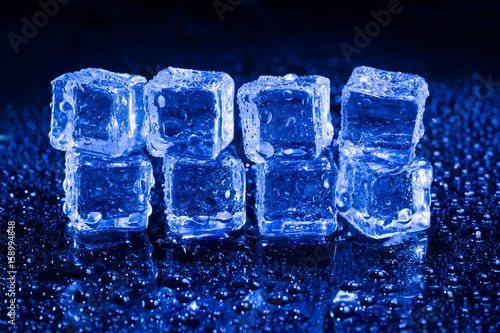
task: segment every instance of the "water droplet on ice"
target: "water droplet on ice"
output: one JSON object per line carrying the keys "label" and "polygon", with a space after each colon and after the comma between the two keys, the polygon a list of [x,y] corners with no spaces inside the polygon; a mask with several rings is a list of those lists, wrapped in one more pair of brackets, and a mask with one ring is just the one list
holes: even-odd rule
{"label": "water droplet on ice", "polygon": [[162,95],[161,94],[158,98],[158,106],[161,108],[165,107],[166,103],[165,97]]}
{"label": "water droplet on ice", "polygon": [[399,211],[398,218],[399,221],[410,221],[412,217],[412,213],[411,209],[407,208],[406,208]]}
{"label": "water droplet on ice", "polygon": [[232,221],[233,219],[233,215],[227,212],[219,212],[216,216],[217,221],[223,223],[228,223]]}
{"label": "water droplet on ice", "polygon": [[143,214],[139,212],[135,212],[137,213],[133,213],[129,216],[128,225],[138,224],[142,222]]}
{"label": "water droplet on ice", "polygon": [[294,127],[297,123],[297,119],[294,117],[290,117],[287,122],[285,126],[288,127]]}
{"label": "water droplet on ice", "polygon": [[66,101],[64,101],[60,103],[60,109],[65,112],[69,112],[73,110],[73,106],[68,102]]}
{"label": "water droplet on ice", "polygon": [[271,112],[267,110],[260,114],[260,121],[265,124],[269,124],[272,120],[272,112]]}
{"label": "water droplet on ice", "polygon": [[262,156],[266,158],[269,158],[273,156],[274,154],[274,147],[268,142],[261,142],[257,145],[256,149],[258,153]]}
{"label": "water droplet on ice", "polygon": [[203,225],[203,226],[208,225],[210,219],[209,216],[197,216],[193,218],[193,221],[198,224]]}
{"label": "water droplet on ice", "polygon": [[290,73],[290,74],[285,75],[284,78],[285,80],[289,81],[293,81],[297,79],[299,77],[295,74]]}
{"label": "water droplet on ice", "polygon": [[86,223],[92,225],[96,224],[102,220],[102,214],[98,212],[92,212],[90,213],[89,213],[87,218]]}
{"label": "water droplet on ice", "polygon": [[385,279],[389,278],[389,274],[385,271],[386,270],[374,268],[376,269],[371,269],[367,272],[367,276],[370,278],[378,280]]}
{"label": "water droplet on ice", "polygon": [[365,145],[364,143],[362,150],[364,154],[371,154],[374,150],[374,146],[370,143],[366,143]]}
{"label": "water droplet on ice", "polygon": [[288,90],[285,90],[283,93],[283,98],[286,100],[292,100],[293,96],[293,95],[292,91]]}
{"label": "water droplet on ice", "polygon": [[165,151],[170,148],[174,144],[166,142],[164,139],[158,138],[156,138],[152,140],[152,143],[151,143],[154,148],[158,150]]}
{"label": "water droplet on ice", "polygon": [[331,138],[333,135],[334,129],[332,124],[331,123],[327,123],[325,126],[326,137]]}

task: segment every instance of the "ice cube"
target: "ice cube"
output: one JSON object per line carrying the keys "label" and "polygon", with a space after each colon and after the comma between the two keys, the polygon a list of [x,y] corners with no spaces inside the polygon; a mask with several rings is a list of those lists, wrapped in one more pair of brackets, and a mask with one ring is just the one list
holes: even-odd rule
{"label": "ice cube", "polygon": [[431,201],[430,192],[432,180],[432,167],[429,161],[417,156],[410,164],[401,165],[371,156],[349,157],[341,154],[339,164],[339,176],[337,184],[336,203],[339,210],[338,214],[344,218],[359,231],[363,234],[376,239],[384,238],[400,234],[428,229],[430,223],[430,205]]}
{"label": "ice cube", "polygon": [[329,111],[330,105],[330,80],[321,76],[305,76],[299,77],[291,73],[282,77],[272,76],[261,76],[257,80],[243,85],[238,91],[238,101],[242,123],[245,152],[249,159],[258,163],[268,160],[295,159],[313,159],[319,156],[323,149],[331,143],[333,135],[333,128]]}
{"label": "ice cube", "polygon": [[180,234],[185,238],[195,237],[199,238],[212,235],[223,235],[227,232],[241,228],[245,222],[245,172],[243,164],[235,155],[228,150],[224,150],[216,159],[202,159],[190,156],[170,154],[165,156],[164,161],[166,213],[168,223],[172,232]]}
{"label": "ice cube", "polygon": [[415,147],[424,132],[424,128],[422,119],[425,107],[425,101],[429,94],[427,84],[424,79],[419,76],[397,72],[391,72],[363,66],[355,68],[343,90],[342,97],[342,126],[339,135],[340,150],[344,154],[351,156],[371,155],[401,164],[409,163],[413,157]]}
{"label": "ice cube", "polygon": [[154,184],[154,180],[151,163],[142,151],[138,153],[134,153],[124,157],[112,158],[102,155],[92,153],[69,151],[66,155],[66,177],[64,181],[64,187],[66,196],[64,210],[70,219],[69,227],[77,233],[90,233],[113,230],[134,231],[144,230],[147,226],[149,216],[152,210],[149,202],[150,194],[150,189]]}
{"label": "ice cube", "polygon": [[335,200],[336,179],[338,171],[334,162],[324,154],[313,160],[269,161],[258,164],[257,175],[257,199],[256,208],[259,227],[261,234],[272,237],[307,236],[325,236],[334,232],[337,228]]}
{"label": "ice cube", "polygon": [[62,75],[52,81],[53,94],[51,130],[49,135],[51,143],[55,148],[67,151],[75,149],[104,154],[117,157],[137,150],[146,145],[147,119],[143,104],[143,91],[146,81],[144,77],[135,75],[114,73],[102,69],[88,68],[77,72]]}
{"label": "ice cube", "polygon": [[232,141],[234,134],[234,82],[228,74],[221,72],[192,70],[169,67],[159,72],[146,86],[145,91],[146,106],[150,116],[150,132],[148,136],[148,148],[151,154],[158,157],[162,157],[167,153],[179,153],[211,158],[215,158]]}

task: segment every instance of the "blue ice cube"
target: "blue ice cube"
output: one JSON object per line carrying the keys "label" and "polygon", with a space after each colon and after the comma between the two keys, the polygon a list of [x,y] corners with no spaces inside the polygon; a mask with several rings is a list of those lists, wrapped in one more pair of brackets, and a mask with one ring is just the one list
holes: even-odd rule
{"label": "blue ice cube", "polygon": [[269,161],[258,164],[257,175],[257,199],[256,208],[260,232],[265,236],[276,237],[301,236],[305,235],[316,236],[329,235],[337,229],[335,198],[335,187],[338,171],[334,162],[322,154],[321,156],[313,160]]}
{"label": "blue ice cube", "polygon": [[337,184],[336,204],[340,215],[362,233],[372,238],[384,238],[400,234],[428,229],[430,222],[430,208],[431,198],[430,194],[432,179],[432,167],[429,161],[421,157],[416,156],[410,164],[402,165],[390,162],[370,156],[349,157],[341,154],[339,164],[339,176]]}
{"label": "blue ice cube", "polygon": [[238,101],[242,123],[245,152],[249,159],[258,163],[268,160],[295,159],[313,159],[319,156],[323,149],[331,143],[333,135],[333,128],[329,111],[330,105],[330,80],[321,76],[307,76],[299,77],[291,73],[282,77],[272,76],[261,76],[257,80],[243,85],[238,91]]}
{"label": "blue ice cube", "polygon": [[77,72],[64,74],[52,81],[53,94],[51,130],[49,135],[51,143],[55,148],[68,151],[74,149],[104,154],[113,157],[117,157],[137,150],[146,145],[147,119],[143,103],[143,90],[147,80],[142,76],[114,73],[102,69],[88,68]]}
{"label": "blue ice cube", "polygon": [[150,132],[148,136],[148,148],[151,154],[158,157],[162,157],[167,153],[179,153],[211,158],[215,158],[232,141],[234,134],[234,82],[228,74],[221,72],[191,70],[170,67],[161,71],[145,87],[145,98],[148,111],[150,115]]}
{"label": "blue ice cube", "polygon": [[186,238],[195,237],[201,237],[213,235],[223,235],[227,232],[241,228],[245,222],[245,172],[243,163],[228,150],[224,150],[216,159],[202,159],[190,156],[173,154],[165,156],[164,161],[166,214],[168,223],[172,232],[179,234]]}
{"label": "blue ice cube", "polygon": [[69,151],[66,155],[66,177],[64,181],[64,188],[66,196],[64,210],[70,219],[69,227],[77,233],[92,233],[111,230],[134,231],[144,230],[147,226],[148,218],[152,210],[149,202],[150,194],[150,189],[154,184],[151,163],[143,152],[131,154],[125,157],[113,158],[98,154]]}
{"label": "blue ice cube", "polygon": [[400,164],[409,163],[413,157],[415,147],[424,132],[424,128],[422,119],[425,107],[425,101],[429,94],[427,84],[424,79],[419,76],[397,72],[391,72],[363,66],[355,68],[342,92],[342,126],[339,136],[339,142],[342,153],[351,156],[370,154]]}

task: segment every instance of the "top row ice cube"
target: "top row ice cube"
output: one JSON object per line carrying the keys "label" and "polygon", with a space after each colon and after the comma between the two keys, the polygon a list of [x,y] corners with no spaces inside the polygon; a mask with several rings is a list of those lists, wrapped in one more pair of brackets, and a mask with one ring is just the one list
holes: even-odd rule
{"label": "top row ice cube", "polygon": [[330,113],[330,80],[321,76],[299,76],[291,74],[281,77],[273,76],[260,76],[257,80],[243,85],[238,91],[238,101],[242,123],[245,152],[248,158],[254,162],[259,163],[267,160],[298,159],[315,159],[332,142],[333,130]]}
{"label": "top row ice cube", "polygon": [[[117,157],[139,149],[147,143],[150,153],[159,157],[172,153],[195,155],[205,158],[215,158],[232,141],[234,133],[233,103],[234,97],[234,82],[227,73],[181,69],[168,67],[147,84],[145,78],[137,75],[119,74],[100,69],[88,69],[62,75],[53,81],[53,108],[50,138],[53,146],[63,150],[79,149]],[[333,132],[329,111],[330,99],[330,82],[326,77],[288,75],[282,77],[264,76],[241,87],[238,94],[246,155],[254,162],[284,159],[314,159],[331,143]],[[419,76],[364,67],[356,67],[342,93],[342,128],[339,138],[340,149],[346,156],[367,154],[402,164],[408,163],[413,157],[415,147],[424,131],[422,119],[425,101],[429,93],[426,82]]]}
{"label": "top row ice cube", "polygon": [[147,80],[141,76],[115,73],[100,69],[89,68],[77,72],[64,74],[52,81],[53,93],[50,141],[55,148],[65,150],[79,149],[104,154],[115,157],[127,154],[144,146],[148,129],[146,115],[143,103],[143,90]]}
{"label": "top row ice cube", "polygon": [[153,156],[163,157],[168,153],[176,153],[194,155],[206,158],[215,158],[233,140],[234,132],[234,81],[228,74],[221,72],[189,70],[170,67],[158,73],[145,87],[145,97],[150,118],[150,132],[148,136],[148,149]]}
{"label": "top row ice cube", "polygon": [[424,128],[422,119],[425,107],[425,100],[429,95],[427,83],[421,76],[381,70],[369,67],[362,66],[354,69],[342,93],[342,119],[341,130],[339,134],[339,145],[341,152],[347,156],[361,156],[369,154],[375,157],[391,161],[400,164],[407,164],[413,159],[415,147],[424,132]]}
{"label": "top row ice cube", "polygon": [[53,89],[52,118],[50,139],[53,146],[58,149],[69,150],[75,149],[108,155],[114,157],[122,156],[142,148],[147,144],[151,154],[160,157],[173,152],[200,156],[206,158],[214,158],[232,141],[234,133],[234,82],[228,74],[221,72],[200,71],[174,68],[170,67],[162,71],[149,82],[143,77],[135,75],[113,73],[105,70],[89,68],[73,73],[67,73],[52,81]]}

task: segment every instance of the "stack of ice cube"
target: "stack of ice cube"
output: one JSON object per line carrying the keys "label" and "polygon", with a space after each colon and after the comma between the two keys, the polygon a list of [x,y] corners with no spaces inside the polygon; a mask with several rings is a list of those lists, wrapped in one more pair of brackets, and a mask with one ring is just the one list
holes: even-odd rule
{"label": "stack of ice cube", "polygon": [[361,233],[373,238],[385,238],[401,233],[419,231],[428,228],[430,223],[430,188],[432,180],[432,166],[425,158],[415,156],[415,148],[424,131],[422,119],[425,107],[425,101],[429,94],[427,85],[424,79],[418,76],[399,72],[391,72],[363,66],[355,68],[342,93],[342,125],[339,137],[339,176],[337,184],[336,202],[339,214]]}
{"label": "stack of ice cube", "polygon": [[221,72],[192,70],[169,67],[159,72],[145,87],[145,96],[146,108],[150,118],[150,130],[147,140],[147,147],[152,155],[163,158],[163,168],[165,179],[166,216],[171,232],[182,235],[183,238],[223,235],[230,231],[240,229],[245,224],[245,172],[243,164],[229,145],[234,135],[234,82],[228,74]]}
{"label": "stack of ice cube", "polygon": [[325,153],[325,148],[332,144],[333,128],[329,111],[330,103],[330,80],[321,76],[299,76],[291,74],[281,77],[273,76],[261,76],[256,80],[242,86],[238,91],[238,101],[243,129],[244,149],[248,158],[257,164],[257,197],[256,210],[260,233],[270,237],[309,236],[321,236],[333,233],[337,227],[335,200],[335,186],[337,174],[337,168],[330,154]]}
{"label": "stack of ice cube", "polygon": [[146,229],[151,209],[149,202],[150,190],[154,183],[151,164],[141,149],[146,144],[147,124],[147,117],[143,104],[143,90],[147,80],[142,76],[115,73],[100,69],[89,68],[77,72],[64,74],[52,81],[53,95],[50,141],[55,148],[66,151],[66,178],[64,182],[65,195],[64,212],[70,217],[69,230],[77,234],[93,234],[105,231],[140,231]]}

